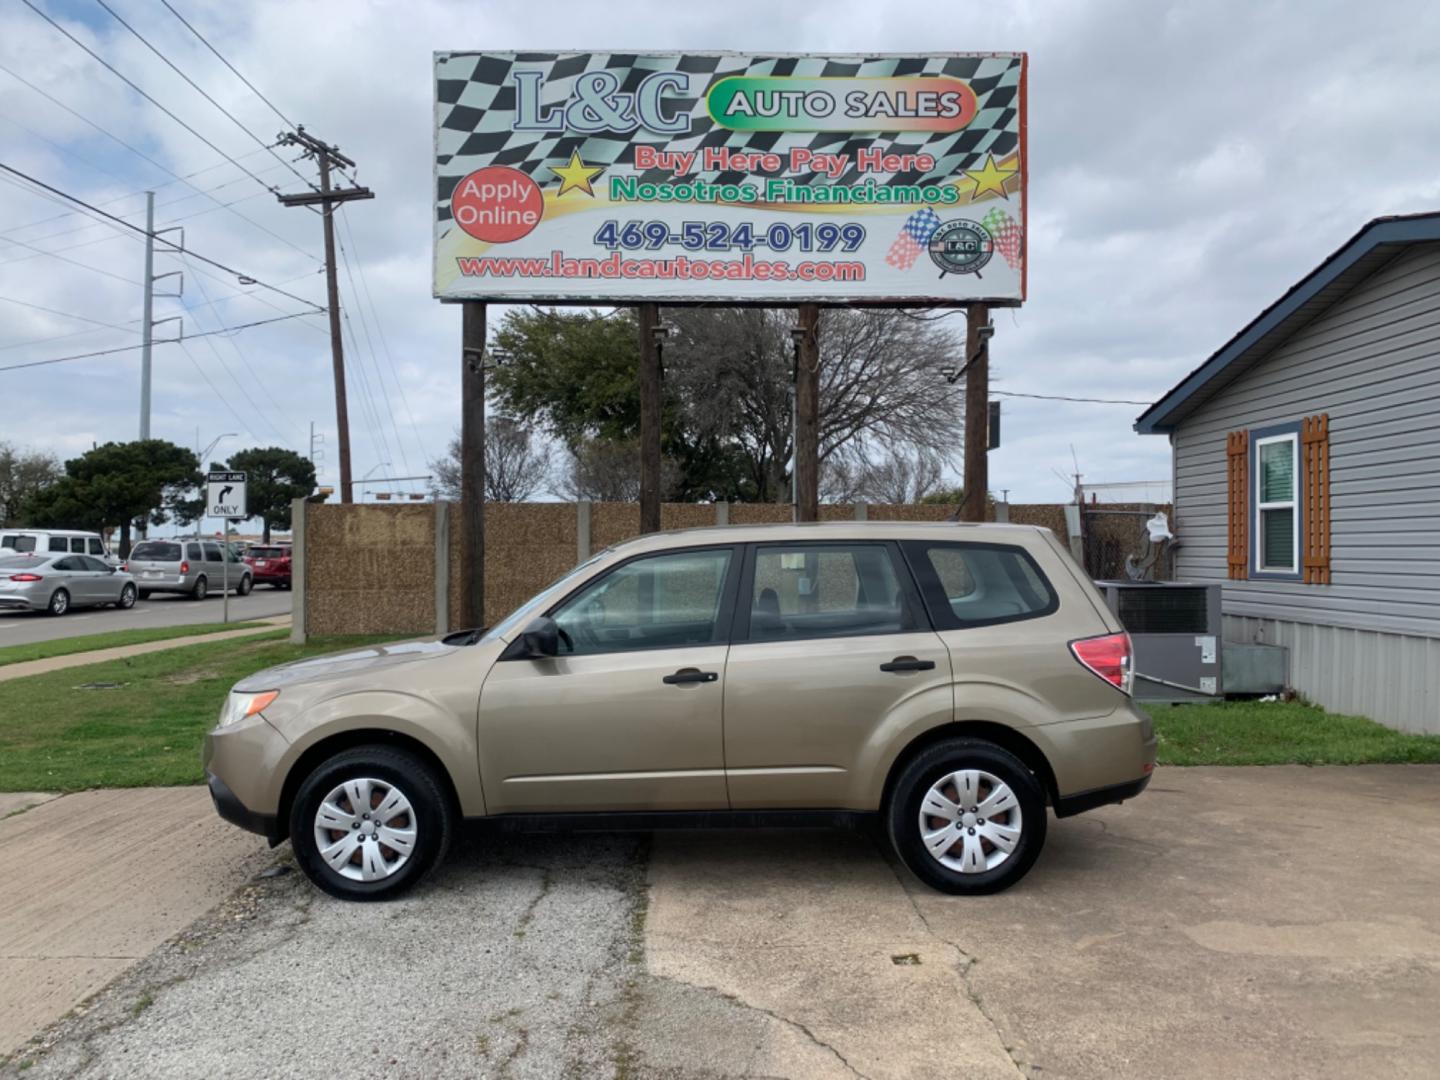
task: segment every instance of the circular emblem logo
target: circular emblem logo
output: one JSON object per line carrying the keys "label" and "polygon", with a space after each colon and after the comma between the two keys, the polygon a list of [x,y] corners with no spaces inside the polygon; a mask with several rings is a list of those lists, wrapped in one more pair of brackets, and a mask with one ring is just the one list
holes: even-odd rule
{"label": "circular emblem logo", "polygon": [[542,217],[544,209],[542,193],[535,181],[519,170],[503,166],[489,166],[473,172],[462,179],[452,194],[451,209],[455,221],[467,233],[478,240],[494,243],[504,243],[522,238],[534,229]]}
{"label": "circular emblem logo", "polygon": [[982,224],[966,219],[959,219],[944,223],[933,234],[928,245],[930,258],[945,273],[977,273],[993,258],[994,242],[989,231]]}

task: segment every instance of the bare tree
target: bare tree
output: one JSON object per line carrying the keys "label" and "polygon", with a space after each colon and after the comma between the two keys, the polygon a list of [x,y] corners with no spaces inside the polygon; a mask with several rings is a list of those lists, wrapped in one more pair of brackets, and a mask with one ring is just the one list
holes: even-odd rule
{"label": "bare tree", "polygon": [[[943,377],[963,353],[963,344],[944,324],[918,319],[899,312],[838,309],[825,314],[821,329],[820,456],[823,467],[838,451],[859,453],[904,446],[943,454],[958,444],[963,431],[963,386],[951,386]],[[784,310],[691,308],[670,310],[665,315],[679,331],[665,349],[666,375],[693,438],[716,438],[739,447],[762,499],[782,501],[789,497],[788,468],[792,454],[793,314]],[[832,481],[843,472],[830,469]]]}
{"label": "bare tree", "polygon": [[[522,421],[503,416],[487,418],[485,448],[485,496],[488,502],[521,502],[542,491],[550,480],[549,467],[543,447],[537,445],[530,428]],[[430,463],[435,478],[434,489],[437,497],[458,500],[461,496],[461,447],[458,435],[450,442],[446,456]]]}
{"label": "bare tree", "polygon": [[933,449],[906,447],[896,445],[872,458],[860,451],[842,446],[823,462],[821,472],[821,497],[823,501],[843,503],[861,501],[897,505],[918,503],[940,490],[944,476],[945,459]]}
{"label": "bare tree", "polygon": [[[640,494],[640,453],[638,440],[620,441],[593,437],[581,443],[573,451],[555,489],[556,493],[570,499],[606,502],[637,502]],[[661,480],[661,495],[664,499],[674,488],[676,471],[673,461],[662,457]]]}
{"label": "bare tree", "polygon": [[62,465],[53,455],[36,451],[18,450],[8,443],[0,442],[0,525],[19,524],[26,503],[35,493],[59,480],[65,474]]}

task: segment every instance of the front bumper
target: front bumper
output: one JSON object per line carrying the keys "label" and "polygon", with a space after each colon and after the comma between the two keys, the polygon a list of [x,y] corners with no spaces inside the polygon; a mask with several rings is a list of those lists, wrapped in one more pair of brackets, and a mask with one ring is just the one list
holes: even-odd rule
{"label": "front bumper", "polygon": [[258,813],[247,808],[225,783],[212,773],[206,771],[207,783],[216,811],[221,818],[248,831],[265,836],[273,848],[284,839],[279,830],[276,816]]}

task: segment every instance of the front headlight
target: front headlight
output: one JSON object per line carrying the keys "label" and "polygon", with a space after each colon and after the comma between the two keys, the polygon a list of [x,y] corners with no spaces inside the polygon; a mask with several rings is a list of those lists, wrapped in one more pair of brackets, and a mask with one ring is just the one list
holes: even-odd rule
{"label": "front headlight", "polygon": [[279,695],[279,691],[268,691],[252,693],[232,692],[228,696],[219,716],[217,727],[223,728],[259,713],[270,705]]}

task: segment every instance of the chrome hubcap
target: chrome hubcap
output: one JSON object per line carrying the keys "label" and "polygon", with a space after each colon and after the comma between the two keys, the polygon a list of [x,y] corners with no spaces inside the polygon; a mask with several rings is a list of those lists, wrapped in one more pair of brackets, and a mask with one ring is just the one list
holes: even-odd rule
{"label": "chrome hubcap", "polygon": [[416,838],[415,816],[409,800],[399,788],[385,781],[371,778],[346,780],[327,795],[316,812],[314,825],[316,845],[322,859],[337,873],[351,880],[370,882],[387,878],[404,866],[413,852]]}
{"label": "chrome hubcap", "polygon": [[1022,818],[1018,799],[1010,788],[997,777],[982,770],[964,769],[942,776],[929,789],[921,803],[918,820],[922,841],[932,857],[948,869],[967,874],[983,873],[1002,865],[1013,853],[1022,835]]}

